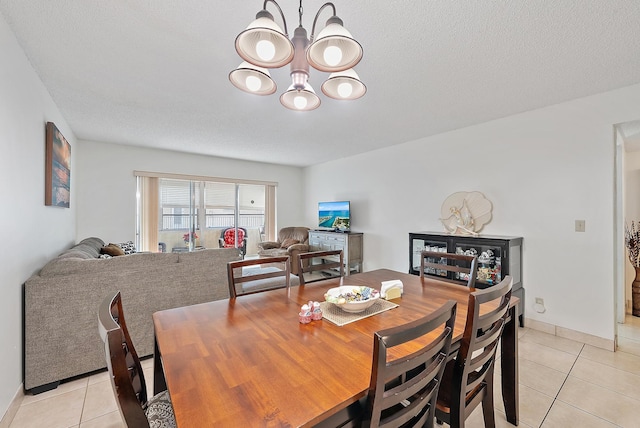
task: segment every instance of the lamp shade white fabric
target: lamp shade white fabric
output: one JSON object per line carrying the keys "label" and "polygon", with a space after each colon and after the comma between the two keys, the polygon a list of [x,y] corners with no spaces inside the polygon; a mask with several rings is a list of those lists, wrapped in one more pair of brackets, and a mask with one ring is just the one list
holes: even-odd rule
{"label": "lamp shade white fabric", "polygon": [[245,61],[240,64],[238,68],[229,73],[229,79],[234,86],[243,91],[258,95],[268,95],[272,94],[276,91],[277,87],[276,83],[271,79],[269,71],[264,68],[255,66]]}
{"label": "lamp shade white fabric", "polygon": [[346,70],[355,66],[361,59],[363,55],[363,48],[341,24],[338,17],[333,23],[334,17],[329,20],[327,26],[320,32],[315,40],[309,47],[307,51],[307,60],[313,67],[321,71],[333,73]]}
{"label": "lamp shade white fabric", "polygon": [[294,53],[294,48],[292,43],[284,33],[268,12],[262,15],[259,13],[257,19],[250,24],[243,32],[238,35],[235,42],[236,50],[242,59],[254,65],[266,68],[279,68],[289,63],[293,59]]}
{"label": "lamp shade white fabric", "polygon": [[352,68],[344,71],[330,74],[329,78],[323,83],[321,88],[323,93],[329,97],[340,100],[353,100],[362,97],[366,92],[366,87],[360,80],[356,72]]}
{"label": "lamp shade white fabric", "polygon": [[282,105],[289,109],[299,111],[307,111],[317,109],[321,102],[319,97],[315,93],[313,89],[310,85],[306,84],[305,85],[304,89],[300,90],[296,89],[292,84],[287,91],[280,96],[280,100]]}

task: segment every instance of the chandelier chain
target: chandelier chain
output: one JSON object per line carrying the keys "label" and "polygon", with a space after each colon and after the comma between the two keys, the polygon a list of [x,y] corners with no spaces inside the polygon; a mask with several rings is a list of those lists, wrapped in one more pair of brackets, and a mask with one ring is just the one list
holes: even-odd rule
{"label": "chandelier chain", "polygon": [[299,26],[302,26],[302,21],[303,11],[302,0],[300,0],[299,13]]}

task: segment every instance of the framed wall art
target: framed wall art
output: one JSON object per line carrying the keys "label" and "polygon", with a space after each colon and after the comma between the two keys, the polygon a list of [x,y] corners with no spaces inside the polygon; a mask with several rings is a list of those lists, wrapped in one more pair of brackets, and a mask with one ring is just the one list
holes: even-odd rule
{"label": "framed wall art", "polygon": [[71,149],[70,145],[58,129],[53,122],[46,122],[46,156],[45,179],[45,205],[50,206],[55,206],[68,208],[70,205],[70,192],[71,178],[70,174],[71,160]]}

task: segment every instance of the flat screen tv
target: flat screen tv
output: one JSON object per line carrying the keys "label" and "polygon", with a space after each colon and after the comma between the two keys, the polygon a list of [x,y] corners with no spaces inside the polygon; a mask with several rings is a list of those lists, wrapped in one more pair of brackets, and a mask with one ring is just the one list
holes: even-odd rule
{"label": "flat screen tv", "polygon": [[333,201],[331,202],[318,202],[318,226],[321,228],[325,228],[340,231],[350,231],[350,201]]}

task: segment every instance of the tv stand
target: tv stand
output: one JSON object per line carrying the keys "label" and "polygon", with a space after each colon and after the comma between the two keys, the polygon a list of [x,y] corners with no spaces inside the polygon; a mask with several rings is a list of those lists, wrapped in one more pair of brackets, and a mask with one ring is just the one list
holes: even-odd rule
{"label": "tv stand", "polygon": [[345,269],[345,275],[362,272],[363,252],[363,233],[350,232],[346,231],[318,230],[309,231],[309,245],[310,251],[325,251],[342,250]]}

